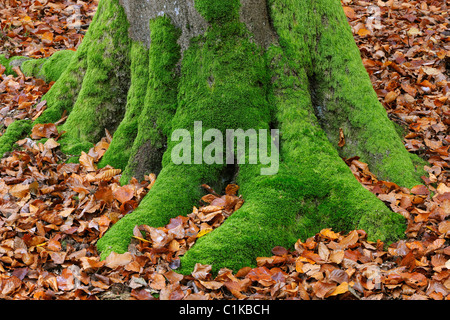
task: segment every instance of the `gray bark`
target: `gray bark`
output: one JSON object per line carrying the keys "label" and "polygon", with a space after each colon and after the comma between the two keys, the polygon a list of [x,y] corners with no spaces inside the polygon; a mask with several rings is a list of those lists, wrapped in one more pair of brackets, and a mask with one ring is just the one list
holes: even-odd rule
{"label": "gray bark", "polygon": [[[171,19],[173,24],[182,31],[181,35],[178,41],[183,53],[188,48],[190,39],[204,33],[207,29],[208,23],[196,10],[194,0],[120,0],[120,4],[124,7],[130,25],[129,34],[132,39],[138,41],[143,42],[148,48],[150,45],[150,36],[149,21],[158,16],[166,15]],[[246,24],[247,28],[253,35],[253,40],[266,49],[272,43],[276,42],[277,36],[271,25],[266,0],[241,0],[240,21]]]}

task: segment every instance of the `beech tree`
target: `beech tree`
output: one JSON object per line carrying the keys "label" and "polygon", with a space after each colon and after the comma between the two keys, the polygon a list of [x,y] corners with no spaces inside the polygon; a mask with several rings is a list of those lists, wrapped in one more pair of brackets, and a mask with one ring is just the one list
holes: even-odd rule
{"label": "beech tree", "polygon": [[[391,242],[402,237],[406,227],[404,218],[391,210],[358,182],[342,159],[357,156],[368,164],[377,177],[409,188],[420,183],[421,160],[405,150],[400,131],[389,119],[372,86],[339,0],[186,0],[178,1],[156,0],[101,0],[96,14],[77,52],[62,51],[48,59],[28,60],[22,63],[23,72],[57,81],[45,96],[48,108],[34,121],[16,121],[0,139],[0,148],[3,152],[21,135],[28,132],[35,123],[55,123],[65,114],[69,118],[59,127],[64,133],[59,141],[63,152],[75,158],[99,141],[107,129],[114,137],[99,166],[109,165],[123,170],[121,183],[153,173],[157,174],[156,182],[136,209],[118,221],[97,243],[104,259],[112,252],[121,253],[126,251],[136,225],[164,226],[173,217],[189,213],[203,195],[202,184],[207,184],[217,191],[223,190],[228,183],[236,183],[245,203],[217,229],[201,238],[181,259],[181,272],[192,270],[195,263],[212,264],[215,271],[224,266],[234,269],[255,264],[255,257],[267,255],[274,246],[292,247],[298,238],[303,240],[326,227],[338,232],[364,228],[370,239]],[[229,129],[256,132],[259,140],[269,142],[268,154],[278,151],[275,173],[262,174],[268,163],[252,162],[250,148],[239,158],[239,150],[234,150],[234,161],[208,163],[196,161],[196,151],[203,152],[214,140],[212,135],[199,146],[191,139],[186,150],[192,151],[184,161],[175,163],[173,156],[179,151],[180,137],[174,138],[177,129],[192,136],[205,134],[211,128],[224,135]],[[226,146],[216,143],[214,157],[226,156]],[[278,130],[277,138],[262,133]]]}

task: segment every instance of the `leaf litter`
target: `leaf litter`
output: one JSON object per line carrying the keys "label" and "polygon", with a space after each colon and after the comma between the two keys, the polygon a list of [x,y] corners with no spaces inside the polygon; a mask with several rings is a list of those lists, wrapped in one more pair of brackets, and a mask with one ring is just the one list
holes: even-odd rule
{"label": "leaf litter", "polygon": [[[221,299],[369,299],[373,300],[390,299],[450,299],[450,189],[448,181],[449,114],[448,103],[448,11],[443,2],[425,1],[377,2],[382,25],[366,23],[375,17],[368,2],[343,0],[344,8],[377,93],[392,119],[406,128],[405,147],[428,160],[423,183],[409,190],[387,181],[380,181],[358,157],[344,159],[357,179],[389,207],[407,219],[406,239],[394,243],[386,249],[384,242],[367,242],[367,234],[362,230],[339,233],[327,228],[305,241],[298,240],[292,249],[274,247],[271,256],[257,258],[253,267],[249,266],[235,272],[225,268],[212,276],[211,266],[198,264],[190,275],[184,276],[175,272],[180,266],[180,258],[199,238],[208,234],[243,204],[236,185],[228,185],[224,195],[219,195],[207,185],[203,186],[207,193],[189,215],[172,218],[165,227],[136,226],[128,253],[112,254],[101,262],[95,244],[114,222],[134,210],[157,178],[151,173],[142,182],[132,179],[128,185],[119,186],[121,170],[109,167],[97,169],[96,164],[110,144],[109,133],[92,149],[80,157],[79,163],[63,163],[64,157],[59,151],[57,127],[52,124],[34,127],[31,136],[17,142],[19,149],[5,155],[0,163],[0,299],[136,299],[140,300]],[[4,126],[17,119],[32,118],[46,105],[40,98],[48,89],[48,85],[33,78],[5,76],[0,72],[3,87],[0,99],[8,109],[1,113]],[[4,27],[4,17],[13,6],[1,9],[0,18]],[[48,17],[63,12],[44,9]],[[23,48],[11,41],[17,53]],[[47,138],[45,144],[35,139]],[[32,7],[23,6],[24,13]],[[32,18],[23,21],[38,21]]]}

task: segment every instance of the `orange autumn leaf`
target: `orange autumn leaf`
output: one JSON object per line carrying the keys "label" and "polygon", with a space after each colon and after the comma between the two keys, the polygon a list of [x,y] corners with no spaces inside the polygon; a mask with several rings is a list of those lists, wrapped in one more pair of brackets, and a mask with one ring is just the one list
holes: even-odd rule
{"label": "orange autumn leaf", "polygon": [[322,229],[319,234],[329,239],[334,240],[339,238],[339,234],[334,232],[330,229]]}
{"label": "orange autumn leaf", "polygon": [[348,287],[348,283],[346,282],[342,282],[341,284],[337,286],[334,290],[329,296],[334,296],[345,293],[349,291]]}
{"label": "orange autumn leaf", "polygon": [[358,30],[357,34],[362,37],[364,37],[371,34],[371,31],[364,28],[362,28]]}
{"label": "orange autumn leaf", "polygon": [[235,184],[231,184],[227,185],[227,186],[225,191],[226,195],[232,196],[236,195],[237,191],[239,190],[239,186]]}
{"label": "orange autumn leaf", "polygon": [[358,237],[359,239],[358,232],[355,230],[353,230],[343,239],[339,242],[339,246],[344,249],[345,249],[352,246],[358,242]]}
{"label": "orange autumn leaf", "polygon": [[53,33],[49,32],[44,32],[46,33],[42,34],[42,41],[45,45],[49,46],[53,44]]}
{"label": "orange autumn leaf", "polygon": [[113,194],[114,196],[119,202],[124,203],[130,200],[134,197],[134,193],[135,189],[130,185],[126,185],[121,187],[120,187],[116,190],[115,190]]}
{"label": "orange autumn leaf", "polygon": [[355,19],[356,18],[356,14],[354,10],[350,7],[348,6],[344,6],[343,8],[344,12],[347,17],[347,18],[351,19]]}
{"label": "orange autumn leaf", "polygon": [[411,189],[411,193],[412,193],[416,195],[428,195],[430,192],[426,186],[422,185],[416,185]]}
{"label": "orange autumn leaf", "polygon": [[48,123],[46,124],[36,124],[32,129],[31,137],[32,139],[36,139],[49,138],[58,136],[58,131],[56,125],[52,123]]}
{"label": "orange autumn leaf", "polygon": [[93,157],[90,156],[83,151],[82,151],[81,155],[79,159],[80,164],[89,172],[97,171],[96,170],[96,166],[95,166]]}

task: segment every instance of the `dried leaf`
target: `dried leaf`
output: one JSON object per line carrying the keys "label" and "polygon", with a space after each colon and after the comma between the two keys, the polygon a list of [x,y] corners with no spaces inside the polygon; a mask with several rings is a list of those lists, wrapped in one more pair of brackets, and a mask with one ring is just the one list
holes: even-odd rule
{"label": "dried leaf", "polygon": [[135,189],[130,185],[124,185],[126,186],[119,187],[113,194],[114,196],[119,202],[124,203],[130,200],[134,197],[134,193]]}
{"label": "dried leaf", "polygon": [[94,163],[94,158],[90,156],[83,151],[82,150],[79,160],[80,164],[89,172],[93,172],[96,171],[96,167]]}
{"label": "dried leaf", "polygon": [[114,269],[121,266],[125,266],[130,263],[133,259],[132,253],[128,252],[127,252],[123,254],[118,254],[114,252],[111,252],[109,256],[105,259],[105,266],[109,268]]}
{"label": "dried leaf", "polygon": [[57,128],[54,124],[50,123],[46,123],[48,124],[38,124],[34,125],[32,129],[31,138],[36,140],[44,138],[49,138],[58,136],[58,132]]}

